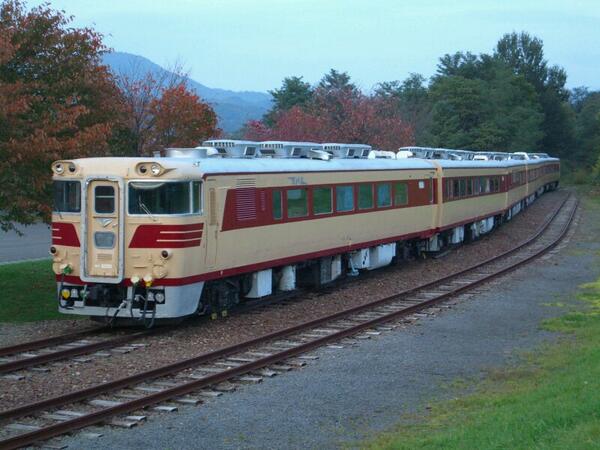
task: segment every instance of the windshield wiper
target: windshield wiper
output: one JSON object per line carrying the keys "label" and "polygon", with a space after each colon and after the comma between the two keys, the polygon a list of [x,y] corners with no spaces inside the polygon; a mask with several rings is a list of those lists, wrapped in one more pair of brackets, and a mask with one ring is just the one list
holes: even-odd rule
{"label": "windshield wiper", "polygon": [[143,202],[139,199],[138,202],[139,207],[154,221],[156,221],[157,220]]}

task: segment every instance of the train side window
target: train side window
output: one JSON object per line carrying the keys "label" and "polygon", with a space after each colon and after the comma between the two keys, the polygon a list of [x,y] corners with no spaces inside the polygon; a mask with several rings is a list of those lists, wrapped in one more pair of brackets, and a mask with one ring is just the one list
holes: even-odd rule
{"label": "train side window", "polygon": [[471,196],[473,193],[473,180],[470,178],[466,180],[467,186],[467,196]]}
{"label": "train side window", "polygon": [[354,191],[353,186],[349,185],[343,186],[336,186],[336,212],[343,212],[352,211],[354,208]]}
{"label": "train side window", "polygon": [[307,189],[301,188],[299,189],[290,189],[286,191],[287,197],[287,214],[288,218],[294,218],[308,216]]}
{"label": "train side window", "polygon": [[94,190],[94,199],[95,211],[96,213],[107,214],[114,213],[115,207],[115,192],[113,186],[96,186]]}
{"label": "train side window", "polygon": [[460,179],[460,185],[459,183],[460,188],[459,193],[460,197],[464,197],[466,193],[466,180],[464,179]]}
{"label": "train side window", "polygon": [[332,187],[320,187],[313,189],[313,206],[314,214],[318,215],[323,214],[327,214],[332,213]]}
{"label": "train side window", "polygon": [[377,186],[377,207],[387,207],[391,206],[391,183],[378,183]]}
{"label": "train side window", "polygon": [[408,188],[407,183],[403,182],[396,182],[394,188],[394,204],[397,206],[408,205]]}
{"label": "train side window", "polygon": [[373,208],[374,201],[373,198],[373,184],[370,183],[366,184],[360,184],[358,190],[358,205],[359,209],[368,209]]}
{"label": "train side window", "polygon": [[458,179],[454,179],[453,182],[453,198],[459,198],[460,194],[459,184],[460,184]]}
{"label": "train side window", "polygon": [[194,181],[192,184],[192,213],[199,214],[202,212],[201,200],[202,196],[202,183],[198,181]]}
{"label": "train side window", "polygon": [[272,193],[272,209],[273,219],[278,220],[282,219],[282,195],[281,190],[273,190]]}
{"label": "train side window", "polygon": [[476,177],[473,180],[473,191],[474,195],[478,195],[480,192],[480,178]]}

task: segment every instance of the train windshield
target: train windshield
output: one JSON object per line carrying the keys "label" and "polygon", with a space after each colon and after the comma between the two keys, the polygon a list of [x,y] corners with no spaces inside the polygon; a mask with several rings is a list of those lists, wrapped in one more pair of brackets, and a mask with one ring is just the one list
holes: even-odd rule
{"label": "train windshield", "polygon": [[156,214],[197,214],[201,213],[201,182],[197,181],[186,181],[184,182],[130,182],[128,189],[128,208],[129,214],[151,215]]}
{"label": "train windshield", "polygon": [[81,185],[79,181],[53,181],[54,199],[54,211],[58,212],[75,213],[79,213],[81,208]]}

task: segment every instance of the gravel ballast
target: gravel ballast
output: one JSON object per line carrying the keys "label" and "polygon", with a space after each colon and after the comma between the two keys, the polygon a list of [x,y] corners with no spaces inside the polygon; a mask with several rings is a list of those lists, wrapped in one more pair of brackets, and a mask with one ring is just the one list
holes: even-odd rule
{"label": "gravel ballast", "polygon": [[[479,241],[456,248],[443,258],[409,262],[404,266],[382,270],[363,280],[357,281],[324,294],[308,294],[290,304],[280,307],[272,307],[251,313],[238,314],[224,320],[189,324],[167,334],[142,340],[147,346],[127,354],[115,354],[108,358],[95,358],[91,363],[58,362],[49,373],[22,372],[26,378],[19,381],[3,380],[3,388],[0,394],[0,409],[5,409],[90,386],[157,367],[255,337],[297,323],[328,314],[389,295],[450,273],[509,249],[533,234],[564,197],[565,191],[545,195],[512,221]],[[40,331],[48,327],[56,332],[52,327],[70,325],[69,332],[78,327],[89,327],[90,323],[84,320],[62,325],[63,321],[48,322],[40,325],[13,326],[17,336],[23,336],[29,326],[36,331],[35,339],[40,338]],[[0,331],[4,334],[10,335],[11,326],[3,325]]]}

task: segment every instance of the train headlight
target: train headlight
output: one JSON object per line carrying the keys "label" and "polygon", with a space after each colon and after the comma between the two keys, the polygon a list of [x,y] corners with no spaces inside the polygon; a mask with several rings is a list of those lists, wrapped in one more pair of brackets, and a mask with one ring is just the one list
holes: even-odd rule
{"label": "train headlight", "polygon": [[53,246],[51,246],[49,251],[51,255],[56,255],[57,253],[57,248]]}
{"label": "train headlight", "polygon": [[153,176],[157,176],[161,174],[162,172],[162,168],[160,165],[156,164],[152,164],[150,169]]}
{"label": "train headlight", "polygon": [[55,173],[60,175],[64,173],[64,167],[62,163],[56,163],[53,168]]}
{"label": "train headlight", "polygon": [[167,260],[165,259],[169,259],[172,255],[172,251],[168,250],[162,250],[161,253],[161,258]]}
{"label": "train headlight", "polygon": [[138,276],[134,275],[135,276],[132,276],[130,280],[131,280],[132,285],[136,285],[140,282],[140,278]]}
{"label": "train headlight", "polygon": [[71,173],[75,173],[77,169],[76,165],[73,163],[69,163],[68,166],[68,171]]}

